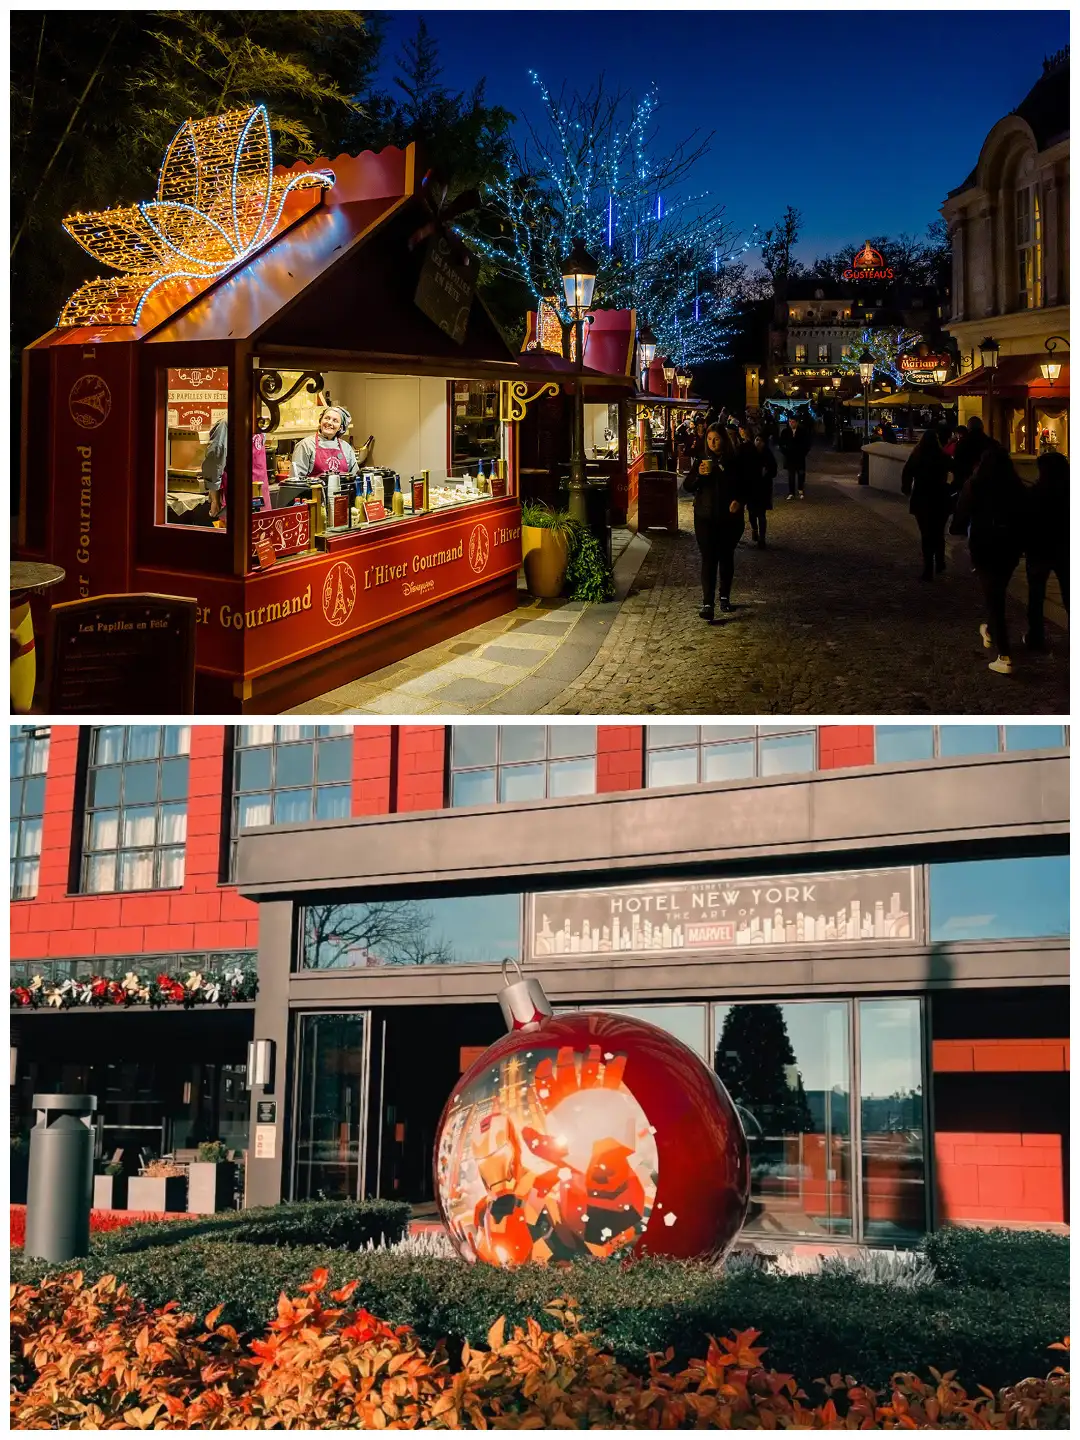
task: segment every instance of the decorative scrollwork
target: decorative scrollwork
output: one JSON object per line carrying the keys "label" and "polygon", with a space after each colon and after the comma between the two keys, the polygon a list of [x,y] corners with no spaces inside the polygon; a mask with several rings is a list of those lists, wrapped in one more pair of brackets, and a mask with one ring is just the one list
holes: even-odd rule
{"label": "decorative scrollwork", "polygon": [[560,390],[559,383],[552,381],[542,383],[532,395],[528,394],[528,383],[524,381],[501,381],[500,416],[503,423],[516,422],[525,418],[527,407],[540,397],[547,395],[558,395]]}
{"label": "decorative scrollwork", "polygon": [[280,393],[285,383],[280,372],[275,370],[256,370],[255,383],[257,397],[268,413],[259,413],[256,420],[256,431],[262,433],[278,429],[281,407],[304,387],[314,395],[325,388],[325,380],[321,373],[304,371],[284,394]]}

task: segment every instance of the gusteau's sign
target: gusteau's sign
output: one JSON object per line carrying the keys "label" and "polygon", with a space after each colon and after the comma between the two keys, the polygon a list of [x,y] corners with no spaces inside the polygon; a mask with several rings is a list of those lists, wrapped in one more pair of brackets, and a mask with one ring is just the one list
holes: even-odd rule
{"label": "gusteau's sign", "polygon": [[914,938],[915,884],[913,867],[895,869],[757,878],[676,881],[669,884],[544,893],[531,896],[527,924],[531,955],[537,959],[556,956],[737,950],[767,947],[909,941]]}
{"label": "gusteau's sign", "polygon": [[878,251],[867,241],[859,252],[853,257],[851,265],[842,272],[842,279],[847,280],[863,281],[870,280],[894,280],[894,269],[887,265],[882,253]]}

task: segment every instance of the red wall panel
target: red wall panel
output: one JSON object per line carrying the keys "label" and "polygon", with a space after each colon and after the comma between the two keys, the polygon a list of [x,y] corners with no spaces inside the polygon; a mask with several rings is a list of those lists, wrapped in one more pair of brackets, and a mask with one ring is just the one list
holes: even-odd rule
{"label": "red wall panel", "polygon": [[446,727],[442,725],[425,726],[400,726],[398,736],[397,790],[394,808],[398,813],[442,808],[445,802],[446,788]]}
{"label": "red wall panel", "polygon": [[994,1222],[1062,1223],[1065,1219],[1062,1136],[1054,1133],[938,1132],[934,1138],[939,1223]]}
{"label": "red wall panel", "polygon": [[391,787],[392,783],[393,732],[391,726],[355,726],[353,740],[352,813],[354,817],[391,813],[392,805]]}
{"label": "red wall panel", "polygon": [[873,726],[820,726],[819,731],[819,769],[827,769],[874,765],[875,754]]}
{"label": "red wall panel", "polygon": [[644,726],[597,726],[597,771],[596,786],[598,794],[639,789],[643,786],[644,762]]}

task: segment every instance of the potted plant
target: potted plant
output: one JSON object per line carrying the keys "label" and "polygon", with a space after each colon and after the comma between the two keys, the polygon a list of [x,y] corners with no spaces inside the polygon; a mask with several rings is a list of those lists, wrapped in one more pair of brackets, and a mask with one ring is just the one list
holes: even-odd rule
{"label": "potted plant", "polygon": [[228,1160],[228,1151],[224,1142],[217,1140],[199,1144],[196,1161],[189,1163],[187,1212],[195,1214],[210,1214],[232,1208],[236,1177],[236,1166]]}
{"label": "potted plant", "polygon": [[117,1158],[104,1163],[101,1173],[94,1175],[93,1208],[109,1210],[126,1208],[128,1184],[122,1161]]}
{"label": "potted plant", "polygon": [[128,1182],[126,1210],[131,1211],[161,1213],[181,1213],[185,1211],[186,1189],[186,1168],[170,1160],[159,1158],[149,1161],[140,1175],[130,1177]]}
{"label": "potted plant", "polygon": [[553,510],[543,504],[527,502],[522,509],[522,552],[527,587],[530,594],[538,598],[554,598],[561,594],[565,583],[573,524],[567,511]]}

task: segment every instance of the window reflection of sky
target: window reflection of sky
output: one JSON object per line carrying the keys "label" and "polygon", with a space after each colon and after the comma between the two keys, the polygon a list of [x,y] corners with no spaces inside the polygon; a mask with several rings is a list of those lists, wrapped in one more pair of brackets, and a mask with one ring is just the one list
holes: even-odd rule
{"label": "window reflection of sky", "polygon": [[1042,936],[1067,936],[1069,928],[1069,861],[1067,855],[948,863],[930,866],[930,932],[932,941],[988,940]]}

